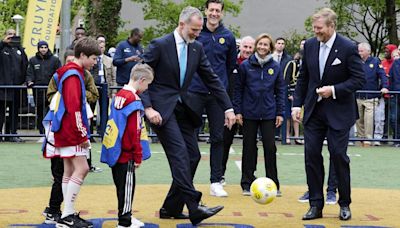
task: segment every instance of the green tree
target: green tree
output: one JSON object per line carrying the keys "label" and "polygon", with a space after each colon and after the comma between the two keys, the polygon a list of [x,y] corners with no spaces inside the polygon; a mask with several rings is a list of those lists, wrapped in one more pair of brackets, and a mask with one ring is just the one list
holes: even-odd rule
{"label": "green tree", "polygon": [[377,56],[385,43],[390,42],[397,45],[398,43],[396,15],[397,12],[396,7],[400,2],[400,0],[331,0],[330,3],[332,9],[339,15],[337,28],[339,32],[345,35],[351,39],[356,40],[357,35],[361,35],[371,46],[372,52],[373,55]]}
{"label": "green tree", "polygon": [[[190,5],[191,6],[199,8],[200,10],[204,10],[204,5],[205,1],[191,0],[183,0],[178,3],[174,1],[170,0],[131,0],[134,2],[143,4],[144,20],[153,20],[157,24],[144,28],[144,34],[143,43],[146,44],[154,38],[164,35],[174,30],[178,23],[180,13],[183,8]],[[243,0],[239,0],[235,2],[231,0],[224,0],[224,10],[225,14],[232,14],[233,16],[237,16],[240,13]],[[228,26],[236,33],[235,36],[240,36],[239,29],[231,26]]]}
{"label": "green tree", "polygon": [[[28,1],[24,0],[4,0],[0,1],[0,33],[2,38],[4,33],[8,28],[14,28],[16,27],[15,23],[11,19],[14,15],[18,14],[24,17],[24,19],[27,11],[27,9]],[[21,35],[23,33],[24,23],[24,22],[21,23],[20,31]]]}
{"label": "green tree", "polygon": [[285,51],[290,54],[294,56],[294,54],[300,50],[300,44],[301,40],[309,38],[311,36],[309,36],[305,33],[301,33],[296,30],[291,30],[287,32],[282,36],[286,39],[285,46]]}
{"label": "green tree", "polygon": [[95,36],[101,34],[105,35],[107,41],[107,45],[115,45],[118,34],[118,30],[121,26],[123,24],[120,18],[120,12],[122,5],[122,0],[86,0],[85,5],[85,25],[89,35]]}

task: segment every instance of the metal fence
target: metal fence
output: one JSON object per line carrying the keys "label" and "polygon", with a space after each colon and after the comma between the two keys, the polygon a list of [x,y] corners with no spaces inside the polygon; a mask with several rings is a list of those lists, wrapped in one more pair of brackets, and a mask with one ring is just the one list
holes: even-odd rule
{"label": "metal fence", "polygon": [[[12,86],[0,85],[0,123],[1,127],[0,138],[15,137],[43,137],[44,134],[41,128],[41,123],[43,116],[47,113],[49,103],[46,97],[47,86],[33,86],[31,95],[28,91],[26,86]],[[359,138],[356,134],[350,136],[350,141],[372,141],[400,143],[400,91],[394,91],[389,93],[389,97],[385,98],[376,98],[373,113],[374,133],[372,137],[368,138]],[[110,98],[107,95],[107,89],[120,89],[120,86],[110,87],[105,86],[98,86],[100,97],[95,107],[93,120],[91,121],[92,137],[101,137],[106,125],[107,119],[107,108],[100,109],[99,106],[107,107]],[[276,137],[281,140],[284,145],[287,139],[296,140],[303,140],[302,136],[296,137],[292,136],[293,130],[290,135],[286,135],[286,126],[287,122],[286,119],[281,127],[280,135]],[[205,122],[205,132],[200,135],[208,138],[209,135],[207,125],[206,115],[203,115]],[[357,95],[381,93],[378,91],[357,91]],[[379,124],[384,126],[378,136],[376,132]],[[380,117],[376,115],[380,109],[382,114],[382,109],[384,109],[384,115]],[[149,137],[157,137],[150,129]],[[235,138],[241,138],[241,134],[237,134]]]}

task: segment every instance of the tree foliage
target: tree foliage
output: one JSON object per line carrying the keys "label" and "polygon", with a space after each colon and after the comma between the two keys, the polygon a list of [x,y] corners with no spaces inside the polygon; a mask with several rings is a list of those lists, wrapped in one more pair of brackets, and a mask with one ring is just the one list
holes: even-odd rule
{"label": "tree foliage", "polygon": [[298,32],[297,30],[291,30],[285,33],[284,32],[283,38],[284,36],[286,40],[285,45],[285,51],[290,54],[293,55],[300,50],[300,44],[301,40],[306,39],[307,39],[311,36],[307,36],[306,34]]}
{"label": "tree foliage", "polygon": [[371,46],[373,56],[374,55],[378,55],[385,43],[391,42],[397,45],[398,43],[396,16],[397,12],[395,8],[400,2],[399,0],[331,0],[330,3],[331,7],[338,15],[338,21],[337,30],[346,36],[356,41],[358,35],[362,36]]}
{"label": "tree foliage", "polygon": [[[4,1],[0,1],[0,33],[2,38],[4,33],[7,29],[11,28],[15,28],[16,27],[15,22],[11,19],[14,15],[18,14],[24,17],[24,19],[27,11],[28,0],[2,0]],[[22,35],[24,26],[23,27],[24,21],[23,23],[21,23],[20,32]]]}
{"label": "tree foliage", "polygon": [[[172,0],[131,0],[134,2],[143,4],[143,11],[145,20],[151,20],[155,21],[156,25],[151,26],[144,28],[144,34],[143,43],[145,44],[154,38],[164,35],[174,30],[178,24],[179,16],[180,13],[183,8],[190,5],[191,6],[199,8],[200,10],[204,10],[204,5],[205,1],[191,0],[183,0],[178,3]],[[240,13],[243,0],[239,0],[235,2],[231,0],[224,0],[224,10],[225,14],[231,14],[234,16],[236,16]],[[237,28],[230,26],[231,29],[235,31],[235,35],[239,36]]]}
{"label": "tree foliage", "polygon": [[114,45],[116,41],[118,34],[118,29],[122,26],[122,21],[120,18],[120,12],[122,5],[122,0],[86,0],[85,7],[85,26],[88,32],[88,35],[96,36],[102,33],[106,37],[108,45]]}

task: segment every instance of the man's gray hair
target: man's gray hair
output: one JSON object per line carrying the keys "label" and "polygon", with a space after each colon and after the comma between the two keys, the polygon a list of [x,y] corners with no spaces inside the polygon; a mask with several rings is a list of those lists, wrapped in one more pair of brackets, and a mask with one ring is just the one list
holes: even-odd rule
{"label": "man's gray hair", "polygon": [[190,6],[186,6],[181,12],[179,18],[179,22],[189,23],[192,17],[195,16],[200,17],[198,18],[203,18],[203,16],[200,10],[197,8]]}
{"label": "man's gray hair", "polygon": [[371,52],[371,47],[369,43],[363,42],[358,45],[358,46],[364,49],[369,52]]}
{"label": "man's gray hair", "polygon": [[241,38],[241,43],[245,42],[243,41],[248,41],[255,42],[255,39],[253,37],[249,36],[243,36],[245,37]]}

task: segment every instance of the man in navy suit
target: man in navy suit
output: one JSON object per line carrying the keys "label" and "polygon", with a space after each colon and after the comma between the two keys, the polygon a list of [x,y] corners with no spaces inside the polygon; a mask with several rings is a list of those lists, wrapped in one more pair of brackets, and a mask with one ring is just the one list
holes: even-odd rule
{"label": "man in navy suit", "polygon": [[[210,92],[216,97],[218,103],[225,112],[225,125],[230,128],[235,121],[235,117],[230,100],[223,86],[218,77],[213,71],[201,45],[195,38],[199,35],[203,27],[203,17],[200,11],[196,8],[190,6],[183,9],[179,18],[179,24],[174,32],[152,41],[143,56],[144,61],[154,69],[155,77],[153,82],[142,96],[146,116],[157,135],[165,151],[171,170],[173,181],[168,194],[160,211],[160,218],[169,218],[182,219],[189,218],[193,225],[197,224],[222,210],[223,206],[209,208],[199,204],[202,194],[194,188],[193,179],[200,157],[195,128],[201,125],[201,112],[197,110],[193,97],[187,91],[196,71]],[[189,211],[189,216],[182,213],[185,203]]]}
{"label": "man in navy suit", "polygon": [[355,91],[361,89],[365,81],[362,63],[355,44],[335,32],[337,21],[336,13],[328,8],[324,8],[312,16],[312,25],[315,37],[305,41],[303,62],[295,89],[292,116],[295,121],[300,121],[300,109],[304,104],[304,114],[305,162],[307,182],[309,189],[309,200],[310,208],[307,213],[303,216],[303,220],[310,220],[322,217],[322,211],[324,204],[323,188],[324,176],[323,158],[321,153],[325,136],[328,142],[328,149],[337,175],[340,211],[339,216],[340,220],[349,220],[351,216],[350,206],[351,201],[350,172],[350,160],[347,154],[347,148],[350,129],[358,118],[358,114],[355,95]]}

